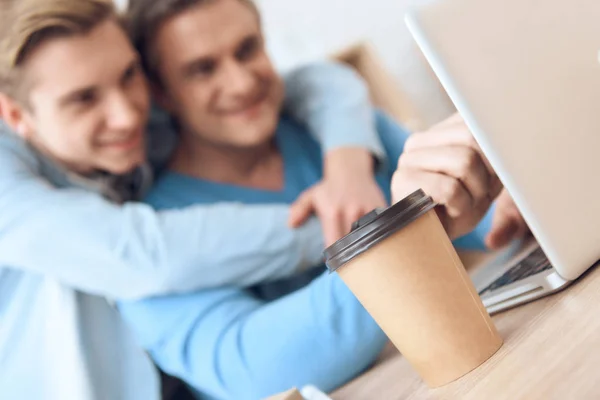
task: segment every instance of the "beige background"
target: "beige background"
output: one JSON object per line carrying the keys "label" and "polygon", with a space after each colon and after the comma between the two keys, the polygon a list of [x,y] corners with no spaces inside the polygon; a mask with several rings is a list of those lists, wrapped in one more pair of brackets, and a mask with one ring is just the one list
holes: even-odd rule
{"label": "beige background", "polygon": [[425,125],[439,121],[451,113],[452,105],[429,69],[412,40],[402,17],[409,7],[430,0],[258,0],[263,16],[271,53],[280,69],[285,69],[309,61],[325,57],[329,54],[337,52],[357,42],[366,41],[370,42],[388,70],[415,106],[417,112]]}

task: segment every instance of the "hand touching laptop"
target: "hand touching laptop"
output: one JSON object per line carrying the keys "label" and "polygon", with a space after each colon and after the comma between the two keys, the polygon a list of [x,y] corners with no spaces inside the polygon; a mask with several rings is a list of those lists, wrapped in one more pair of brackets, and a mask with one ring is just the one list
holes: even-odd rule
{"label": "hand touching laptop", "polygon": [[496,200],[496,204],[492,222],[492,226],[485,239],[485,243],[487,247],[494,250],[499,249],[509,244],[513,239],[523,237],[529,233],[529,228],[509,193],[505,188]]}
{"label": "hand touching laptop", "polygon": [[[485,239],[485,245],[491,249],[498,249],[508,244],[514,239],[524,236],[529,229],[513,201],[460,116],[456,114],[426,131],[414,133],[407,140],[392,182],[393,201],[397,201],[421,187],[439,204],[438,213],[451,238],[457,238],[471,232],[495,203],[491,227]],[[373,178],[373,163],[371,155],[363,150],[342,149],[337,156],[331,155],[325,163],[324,179],[303,194],[292,207],[290,215],[290,226],[300,226],[312,214],[316,214],[322,222],[326,245],[330,245],[349,231],[351,223],[375,208],[385,206],[385,198]]]}
{"label": "hand touching laptop", "polygon": [[498,198],[491,229],[486,238],[486,245],[495,249],[503,246],[526,232],[526,225],[518,210],[460,116],[457,114],[426,131],[413,134],[407,141],[392,183],[392,190],[395,202],[420,187],[439,204],[438,213],[451,238],[456,238],[470,232],[488,211],[494,201]]}

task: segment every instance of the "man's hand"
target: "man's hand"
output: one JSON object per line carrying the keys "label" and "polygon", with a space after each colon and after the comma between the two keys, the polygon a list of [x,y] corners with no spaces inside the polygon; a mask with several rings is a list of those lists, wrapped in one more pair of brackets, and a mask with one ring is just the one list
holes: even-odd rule
{"label": "man's hand", "polygon": [[502,189],[502,185],[460,116],[456,115],[425,132],[413,134],[407,141],[392,182],[392,190],[394,201],[398,201],[415,190],[421,188],[439,204],[438,214],[450,237],[454,239],[471,231],[483,217]]}
{"label": "man's hand", "polygon": [[326,245],[329,246],[346,234],[350,232],[352,223],[369,212],[376,208],[386,206],[386,202],[383,194],[376,182],[374,176],[373,156],[367,151],[362,149],[345,148],[332,151],[327,156],[325,162],[324,179],[314,186],[305,191],[292,206],[289,221],[290,226],[297,227],[303,224],[311,215],[316,214],[322,222]]}
{"label": "man's hand", "polygon": [[484,240],[487,247],[494,250],[499,249],[507,245],[513,240],[524,237],[529,231],[528,227],[510,194],[504,189],[497,199],[491,227],[490,231]]}

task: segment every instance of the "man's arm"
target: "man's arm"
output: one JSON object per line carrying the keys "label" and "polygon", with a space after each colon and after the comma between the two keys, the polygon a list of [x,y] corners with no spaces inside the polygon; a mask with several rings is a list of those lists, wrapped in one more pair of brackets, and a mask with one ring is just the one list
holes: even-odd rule
{"label": "man's arm", "polygon": [[[318,222],[313,220],[306,226],[295,231],[285,226],[289,210],[286,206],[245,206],[234,204],[194,207],[180,211],[157,212],[145,205],[132,203],[121,206],[109,203],[97,195],[82,190],[54,188],[38,174],[36,157],[16,139],[2,135],[0,139],[0,258],[0,264],[44,275],[86,292],[116,298],[136,298],[224,285],[249,285],[266,280],[286,277],[301,268],[319,264],[323,243]],[[223,252],[224,247],[235,242],[235,252]]]}
{"label": "man's arm", "polygon": [[300,67],[285,75],[286,95],[285,110],[293,117],[305,125],[321,145],[324,153],[343,148],[359,148],[367,150],[374,156],[382,161],[385,157],[385,151],[376,131],[373,110],[367,86],[360,76],[349,67],[339,63],[330,61],[324,61]]}
{"label": "man's arm", "polygon": [[[6,143],[15,142],[11,137],[0,143],[0,264],[48,276],[87,292],[118,298],[137,298],[223,285],[241,285],[242,287],[269,279],[283,278],[307,266],[320,263],[323,241],[317,221],[311,220],[308,225],[292,230],[286,226],[289,210],[287,206],[243,206],[239,204],[200,206],[185,210],[158,213],[140,203],[117,206],[82,190],[55,189],[38,174],[35,157],[24,148]],[[369,110],[367,92],[357,91],[355,99],[343,91],[344,84],[333,78],[333,87],[338,87],[338,99],[347,99],[346,101],[336,101],[327,90],[311,90],[307,93],[308,104],[313,104],[312,108],[297,108],[316,117],[308,122],[324,137],[339,137],[326,143],[327,150],[337,146],[354,146],[361,143],[357,138],[374,128],[365,123],[369,117],[363,119],[364,129],[349,130],[358,124],[349,124],[347,130],[340,128],[328,129],[334,125],[329,121],[336,118],[343,120],[342,125],[349,115],[359,115],[354,107],[361,102]],[[324,75],[316,75],[317,86],[303,86],[305,91],[309,87],[332,87],[322,79]],[[222,252],[228,243],[238,244],[235,252]],[[376,154],[380,151],[376,143],[370,151]],[[322,122],[322,130],[310,121]],[[322,103],[314,99],[331,99]]]}
{"label": "man's arm", "polygon": [[366,84],[354,70],[341,64],[333,62],[321,62],[301,67],[286,76],[286,111],[300,122],[307,126],[308,130],[321,144],[324,154],[324,176],[320,183],[306,191],[292,207],[290,222],[290,226],[300,226],[310,215],[315,214],[321,219],[327,246],[349,232],[352,223],[375,208],[386,206],[386,201],[374,178],[375,160],[381,165],[385,164],[385,151],[376,130],[373,109]]}

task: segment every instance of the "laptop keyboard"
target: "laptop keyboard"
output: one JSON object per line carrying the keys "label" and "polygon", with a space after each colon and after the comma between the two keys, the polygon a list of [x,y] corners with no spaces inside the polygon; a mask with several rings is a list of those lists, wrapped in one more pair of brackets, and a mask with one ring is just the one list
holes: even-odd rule
{"label": "laptop keyboard", "polygon": [[480,295],[493,291],[499,288],[516,282],[545,271],[552,269],[552,266],[544,253],[540,247],[537,247],[514,266],[501,276],[484,289],[479,292]]}

